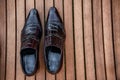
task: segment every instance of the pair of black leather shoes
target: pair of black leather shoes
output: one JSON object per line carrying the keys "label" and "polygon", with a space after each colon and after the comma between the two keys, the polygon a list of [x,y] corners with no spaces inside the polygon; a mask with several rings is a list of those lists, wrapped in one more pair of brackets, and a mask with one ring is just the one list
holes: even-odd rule
{"label": "pair of black leather shoes", "polygon": [[[48,16],[46,23],[44,34],[44,56],[46,67],[49,73],[56,74],[60,69],[62,64],[62,60],[64,47],[65,36],[65,32],[62,21],[55,7],[51,7],[49,11]],[[20,50],[21,62],[22,68],[24,73],[29,76],[35,74],[38,68],[38,63],[39,49],[39,45],[42,35],[42,29],[41,24],[38,13],[36,9],[32,9],[29,14],[26,20],[26,22],[23,29],[22,28],[21,37],[21,52]]]}

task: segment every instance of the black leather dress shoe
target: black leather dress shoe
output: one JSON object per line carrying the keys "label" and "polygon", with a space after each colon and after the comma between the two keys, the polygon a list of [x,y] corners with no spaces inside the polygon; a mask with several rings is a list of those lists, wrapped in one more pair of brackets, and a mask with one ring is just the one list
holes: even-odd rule
{"label": "black leather dress shoe", "polygon": [[26,20],[26,22],[22,30],[21,35],[21,49],[20,51],[21,63],[23,71],[27,76],[30,76],[36,73],[38,66],[38,58],[39,48],[39,44],[42,34],[42,29],[38,13],[36,9],[31,9],[28,16]]}
{"label": "black leather dress shoe", "polygon": [[47,20],[45,28],[45,32],[44,43],[44,54],[46,67],[48,71],[49,72],[53,74],[56,74],[60,69],[62,65],[63,60],[62,62],[62,60],[64,49],[65,33],[64,27],[61,19],[55,7],[51,7],[49,11]]}

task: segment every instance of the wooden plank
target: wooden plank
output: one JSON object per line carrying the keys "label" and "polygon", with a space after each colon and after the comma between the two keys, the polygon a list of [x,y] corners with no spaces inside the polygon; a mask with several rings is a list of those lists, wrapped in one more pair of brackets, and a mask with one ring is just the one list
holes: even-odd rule
{"label": "wooden plank", "polygon": [[17,58],[16,63],[16,80],[25,80],[25,77],[23,72],[22,71],[20,60],[20,53],[21,39],[21,31],[24,25],[25,21],[25,6],[24,2],[26,1],[22,0],[17,0],[16,2],[17,10],[16,8],[17,12],[16,14],[17,20],[17,49],[16,60]]}
{"label": "wooden plank", "polygon": [[66,57],[66,80],[75,80],[75,76],[74,65],[74,50],[73,35],[73,20],[72,15],[73,17],[72,10],[72,0],[64,0],[64,19],[66,34],[66,38],[65,47],[66,51],[65,49],[66,53],[65,51]]}
{"label": "wooden plank", "polygon": [[103,11],[103,23],[104,37],[104,41],[105,53],[106,67],[107,79],[110,80],[116,80],[115,73],[114,60],[113,49],[112,36],[112,32],[111,17],[111,11],[110,7],[111,9],[110,0],[103,0],[102,3],[103,9],[102,13]]}
{"label": "wooden plank", "polygon": [[16,42],[15,44],[16,40],[15,42],[16,38],[16,29],[15,16],[16,18],[15,13],[15,0],[8,0],[7,3],[7,58],[6,67],[7,65],[6,70],[6,80],[14,80],[15,78],[15,56],[16,50],[15,52],[16,48]]}
{"label": "wooden plank", "polygon": [[85,59],[86,63],[86,78],[90,80],[96,80],[95,75],[95,69],[94,65],[95,67],[94,62],[94,58],[93,43],[93,36],[92,32],[93,34],[92,29],[92,13],[91,4],[91,0],[83,0],[83,10],[84,24],[84,35],[85,45],[84,43],[85,47],[85,57],[86,61]]}
{"label": "wooden plank", "polygon": [[5,80],[5,72],[6,64],[5,66],[6,56],[6,4],[5,0],[2,0],[0,3],[0,23],[1,27],[0,32],[0,46],[1,44],[0,51],[0,80]]}
{"label": "wooden plank", "polygon": [[54,0],[55,4],[55,8],[56,7],[58,11],[60,16],[61,16],[62,22],[63,20],[63,0]]}
{"label": "wooden plank", "polygon": [[[53,4],[53,0],[45,0],[45,21],[47,19],[48,13],[48,12],[51,6],[52,8]],[[55,75],[50,74],[46,69],[46,80],[55,80]]]}
{"label": "wooden plank", "polygon": [[[43,35],[42,38],[40,42],[39,55],[39,59],[40,69],[38,70],[38,74],[36,76],[36,80],[45,80],[45,68],[44,59],[43,46],[44,48],[43,42],[44,44],[43,39]],[[41,23],[42,25],[41,24],[43,31],[42,29],[43,33],[42,33],[44,36],[44,0],[36,0],[36,9],[38,10],[41,21]]]}
{"label": "wooden plank", "polygon": [[28,14],[31,9],[34,8],[34,0],[26,0],[26,18]]}
{"label": "wooden plank", "polygon": [[75,34],[75,45],[76,59],[76,79],[79,80],[85,80],[85,69],[84,66],[85,68],[84,61],[84,55],[83,40],[83,26],[82,22],[83,24],[82,17],[82,0],[74,0],[74,28],[75,32],[74,30]]}
{"label": "wooden plank", "polygon": [[53,0],[45,0],[45,21],[47,18],[48,12],[51,6],[52,8],[53,6]]}
{"label": "wooden plank", "polygon": [[[28,16],[29,12],[33,7],[34,9],[34,0],[26,0],[26,18]],[[26,76],[26,80],[35,80],[35,75],[31,76]]]}
{"label": "wooden plank", "polygon": [[112,9],[113,15],[113,23],[114,37],[114,41],[115,55],[116,66],[116,70],[117,80],[119,80],[120,78],[120,9],[119,11],[120,7],[120,0],[112,0],[112,5],[113,5]]}
{"label": "wooden plank", "polygon": [[[63,0],[54,0],[55,4],[55,6],[57,9],[60,16],[63,22]],[[64,59],[65,61],[64,56],[65,53],[63,53],[63,62],[61,69],[59,73],[57,73],[56,78],[58,80],[65,80],[65,65],[64,62],[65,63]]]}
{"label": "wooden plank", "polygon": [[93,18],[94,22],[93,20],[94,28],[94,39],[95,49],[95,53],[96,67],[96,72],[97,80],[106,80],[105,69],[105,64],[104,55],[104,51],[103,47],[104,49],[103,44],[103,36],[102,25],[102,21],[101,6],[101,0],[93,0]]}

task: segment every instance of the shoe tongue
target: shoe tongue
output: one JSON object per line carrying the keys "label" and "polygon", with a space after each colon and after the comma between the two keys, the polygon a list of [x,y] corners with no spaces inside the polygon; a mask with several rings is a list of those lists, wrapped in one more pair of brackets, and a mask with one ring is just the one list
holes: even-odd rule
{"label": "shoe tongue", "polygon": [[39,43],[40,42],[34,39],[26,39],[26,40],[22,42],[21,47],[22,45],[22,49],[27,48],[29,48],[36,49]]}
{"label": "shoe tongue", "polygon": [[45,39],[45,44],[46,48],[48,46],[54,46],[61,49],[62,50],[64,43],[63,45],[64,41],[64,40],[59,37],[52,35],[50,36],[46,36]]}

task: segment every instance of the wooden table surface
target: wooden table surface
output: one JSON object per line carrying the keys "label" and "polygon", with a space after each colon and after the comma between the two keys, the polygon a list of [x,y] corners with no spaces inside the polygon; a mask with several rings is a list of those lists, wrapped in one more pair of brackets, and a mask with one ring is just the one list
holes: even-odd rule
{"label": "wooden table surface", "polygon": [[[0,0],[0,80],[120,80],[120,0]],[[66,32],[65,53],[64,51],[63,65],[61,70],[58,74],[54,75],[52,75],[46,71],[44,62],[43,49],[43,35],[40,45],[40,50],[39,55],[40,53],[40,57],[39,63],[40,61],[40,67],[38,71],[35,76],[28,77],[24,75],[21,69],[20,60],[20,39],[21,29],[22,29],[25,22],[25,19],[29,12],[31,8],[36,8],[38,11],[41,19],[43,30],[44,28],[44,23],[45,23],[49,8],[53,6],[55,6],[58,10],[59,13],[62,18]]]}

